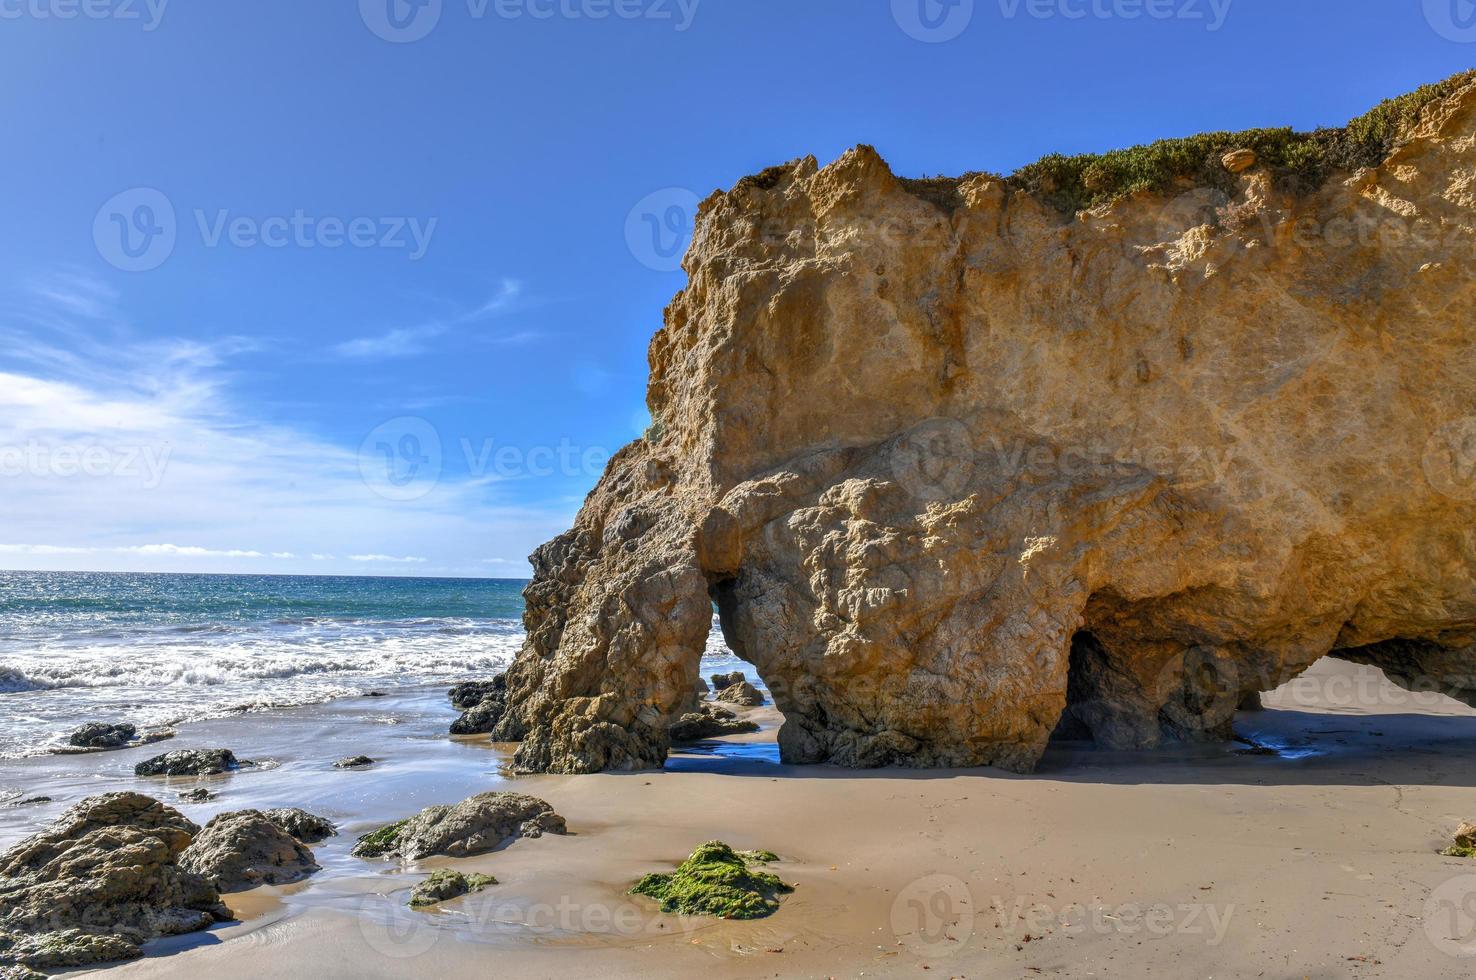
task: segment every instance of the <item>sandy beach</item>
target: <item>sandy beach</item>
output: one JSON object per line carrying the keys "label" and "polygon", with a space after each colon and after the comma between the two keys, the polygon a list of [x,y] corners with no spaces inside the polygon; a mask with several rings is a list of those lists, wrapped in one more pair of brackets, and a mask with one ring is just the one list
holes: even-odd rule
{"label": "sandy beach", "polygon": [[[337,821],[341,835],[313,848],[323,871],[302,883],[226,896],[241,921],[205,933],[149,943],[147,959],[87,974],[111,977],[254,977],[555,976],[664,977],[1036,976],[1387,977],[1458,975],[1476,948],[1461,903],[1476,884],[1471,863],[1437,854],[1469,807],[1476,766],[1464,747],[1476,730],[1476,711],[1438,696],[1404,693],[1369,669],[1327,661],[1266,699],[1266,711],[1239,713],[1236,734],[1262,746],[1197,746],[1150,753],[1112,753],[1077,744],[1055,746],[1033,776],[994,771],[859,771],[778,764],[773,709],[754,710],[764,730],[674,755],[664,772],[510,778],[502,769],[513,747],[442,734],[454,714],[439,688],[203,723],[182,729],[175,747],[228,745],[261,767],[203,781],[221,795],[206,805],[180,804],[176,793],[199,782],[136,779],[130,767],[149,750],[29,759],[6,767],[5,789],[53,796],[48,806],[0,810],[0,831],[7,846],[86,794],[133,787],[177,806],[198,823],[226,810],[296,804]],[[355,837],[431,804],[510,787],[546,799],[568,820],[570,835],[521,841],[479,858],[405,865],[350,856]],[[747,922],[669,916],[627,890],[646,871],[665,870],[710,838],[780,854],[773,870],[796,888],[773,917]],[[441,865],[494,874],[501,884],[426,913],[406,908],[410,886]],[[381,760],[369,771],[334,771],[331,761],[361,751]]]}

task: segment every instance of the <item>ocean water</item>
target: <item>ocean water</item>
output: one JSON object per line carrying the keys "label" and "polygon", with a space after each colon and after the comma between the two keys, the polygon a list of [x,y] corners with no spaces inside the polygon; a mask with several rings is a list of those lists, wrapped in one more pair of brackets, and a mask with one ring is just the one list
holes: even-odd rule
{"label": "ocean water", "polygon": [[[507,666],[522,644],[523,580],[21,572],[0,572],[0,759],[39,754],[64,741],[66,732],[87,720],[128,721],[143,726],[163,726],[250,711],[317,703],[379,691],[484,677]],[[739,666],[714,630],[703,670]]]}

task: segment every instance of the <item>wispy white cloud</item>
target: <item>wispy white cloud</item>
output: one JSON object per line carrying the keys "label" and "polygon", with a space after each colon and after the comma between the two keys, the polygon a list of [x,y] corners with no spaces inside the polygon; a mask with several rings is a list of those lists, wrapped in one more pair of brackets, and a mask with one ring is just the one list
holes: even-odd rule
{"label": "wispy white cloud", "polygon": [[[255,345],[240,337],[210,342],[141,336],[120,312],[106,309],[116,299],[106,287],[70,274],[54,281],[0,294],[0,494],[5,514],[3,555],[13,567],[68,568],[318,571],[362,571],[374,561],[475,573],[488,549],[523,555],[566,526],[572,511],[562,500],[545,507],[510,505],[493,482],[447,474],[424,496],[408,501],[385,498],[363,478],[357,438],[330,441],[301,426],[264,421],[232,391],[238,359]],[[365,436],[384,420],[366,413]]]}
{"label": "wispy white cloud", "polygon": [[[460,327],[508,313],[516,309],[523,292],[522,284],[518,280],[504,279],[496,294],[472,310],[444,319],[434,320],[414,326],[397,328],[375,335],[358,338],[335,345],[331,352],[341,357],[356,360],[382,360],[411,356],[425,352],[432,341]],[[519,343],[537,337],[536,332],[522,331],[512,335],[491,339],[504,343]]]}

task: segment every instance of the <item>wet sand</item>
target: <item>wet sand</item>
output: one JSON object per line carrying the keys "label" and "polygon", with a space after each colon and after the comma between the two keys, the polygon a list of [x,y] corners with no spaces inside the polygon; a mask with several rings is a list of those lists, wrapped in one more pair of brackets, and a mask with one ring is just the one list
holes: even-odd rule
{"label": "wet sand", "polygon": [[[150,943],[149,958],[95,973],[107,977],[691,977],[828,976],[1099,977],[1429,977],[1462,975],[1476,964],[1476,863],[1438,855],[1460,820],[1476,818],[1476,711],[1441,697],[1401,692],[1367,669],[1325,660],[1294,685],[1266,697],[1267,710],[1237,715],[1237,732],[1278,754],[1244,754],[1245,746],[1189,746],[1155,753],[1111,753],[1085,745],[1054,746],[1035,775],[1021,776],[990,770],[865,772],[777,764],[776,712],[760,710],[764,731],[676,755],[661,773],[509,778],[500,770],[512,747],[442,735],[454,714],[438,689],[191,725],[165,748],[225,746],[266,766],[204,781],[222,795],[208,805],[179,804],[174,794],[200,781],[135,780],[130,767],[161,747],[3,764],[0,787],[56,797],[55,805],[0,811],[0,844],[6,845],[88,793],[131,787],[150,792],[201,822],[220,810],[295,804],[341,822],[343,835],[314,848],[324,872],[297,886],[226,896],[242,921],[201,934]],[[401,865],[352,858],[353,837],[429,805],[500,787],[545,797],[568,820],[571,835],[523,841],[476,859]],[[749,923],[662,916],[651,901],[625,893],[641,873],[669,868],[699,843],[714,838],[782,855],[772,870],[797,887],[774,917]],[[495,874],[501,884],[428,913],[406,909],[410,885],[438,865]],[[373,770],[333,771],[334,759],[363,752],[382,760]]]}

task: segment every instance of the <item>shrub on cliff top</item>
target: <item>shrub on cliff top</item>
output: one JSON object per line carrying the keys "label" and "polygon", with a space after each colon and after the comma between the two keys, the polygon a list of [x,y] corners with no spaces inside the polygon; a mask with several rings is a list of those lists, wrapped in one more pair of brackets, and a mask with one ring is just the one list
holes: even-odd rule
{"label": "shrub on cliff top", "polygon": [[771,873],[751,870],[749,864],[778,860],[772,852],[760,851],[736,852],[723,842],[713,841],[700,846],[670,874],[647,874],[631,889],[631,893],[659,899],[663,912],[691,915],[710,915],[730,919],[748,919],[764,917],[779,909],[778,895],[792,892],[793,888]]}
{"label": "shrub on cliff top", "polygon": [[1096,154],[1069,156],[1052,154],[1022,168],[1006,180],[1010,185],[1039,195],[1069,214],[1142,191],[1164,192],[1181,180],[1231,190],[1235,179],[1221,165],[1221,157],[1231,150],[1248,149],[1281,180],[1302,191],[1316,189],[1333,172],[1377,165],[1390,153],[1400,131],[1415,121],[1430,103],[1445,98],[1476,79],[1475,69],[1384,102],[1341,128],[1299,133],[1287,128],[1208,133]]}

